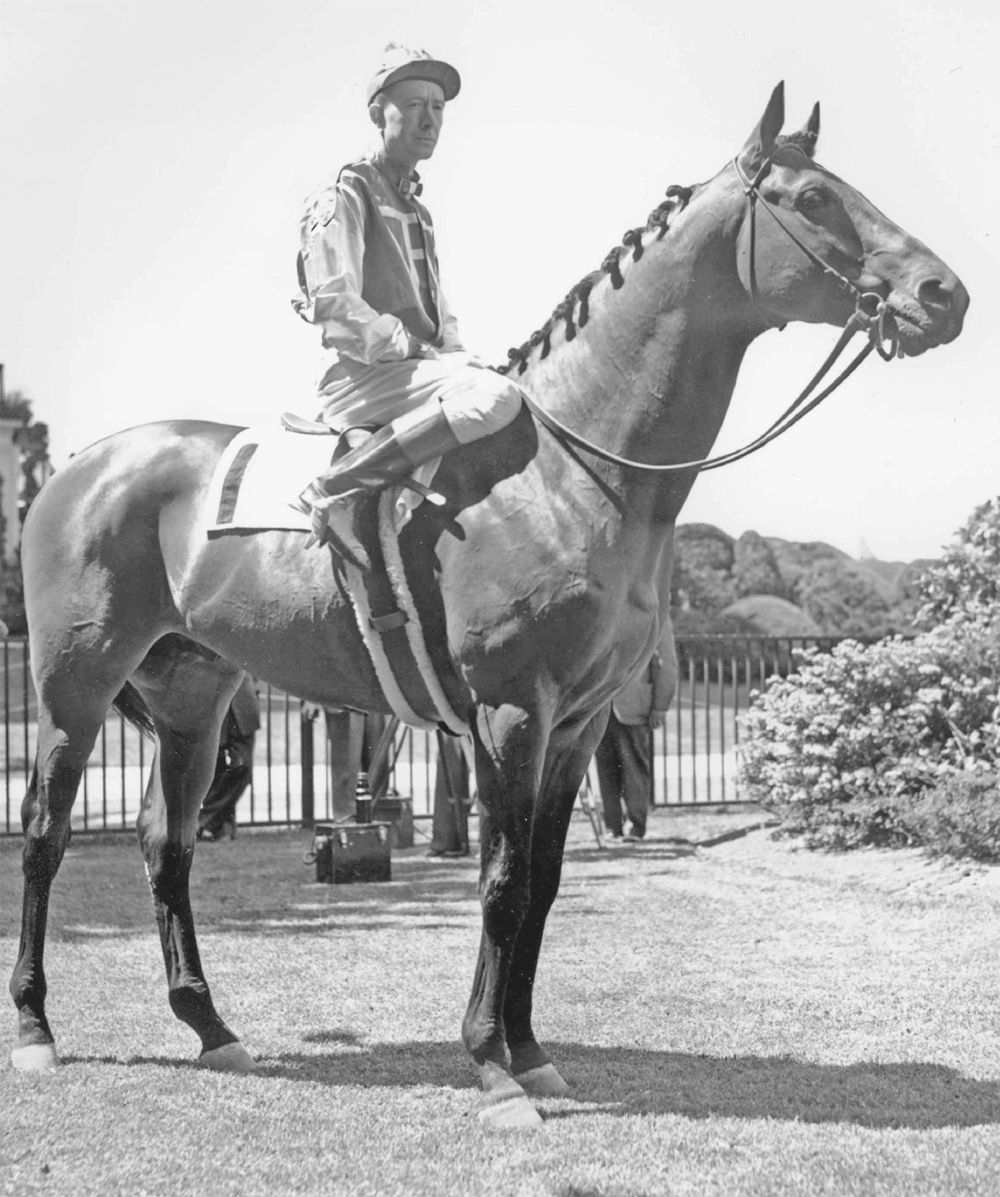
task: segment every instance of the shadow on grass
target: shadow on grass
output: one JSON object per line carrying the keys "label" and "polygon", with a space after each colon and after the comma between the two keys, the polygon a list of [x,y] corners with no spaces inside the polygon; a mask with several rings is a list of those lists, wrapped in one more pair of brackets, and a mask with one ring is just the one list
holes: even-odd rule
{"label": "shadow on grass", "polygon": [[[465,860],[441,865],[413,856],[393,862],[393,879],[387,883],[333,885],[315,882],[315,872],[297,868],[298,861],[261,862],[217,857],[193,879],[191,891],[199,935],[234,933],[268,936],[288,933],[319,934],[412,927],[414,931],[463,928],[469,918],[479,918],[477,863]],[[57,880],[48,932],[51,941],[75,942],[147,935],[156,929],[148,891],[137,853],[133,870],[110,877],[100,870],[90,873],[80,867]],[[6,902],[6,889],[0,896],[0,935],[17,936],[20,878]]]}
{"label": "shadow on grass", "polygon": [[[712,1056],[566,1043],[552,1044],[557,1067],[569,1083],[572,1099],[544,1103],[546,1117],[556,1119],[609,1116],[672,1115],[693,1119],[714,1118],[773,1119],[781,1122],[844,1123],[865,1127],[922,1130],[947,1127],[1000,1125],[1000,1082],[976,1080],[940,1063],[892,1063],[820,1064],[787,1056]],[[308,1030],[300,1037],[305,1049],[262,1058],[252,1078],[303,1082],[335,1088],[439,1088],[479,1090],[475,1070],[460,1042],[369,1043],[361,1032],[343,1026]],[[121,1067],[198,1068],[195,1059],[168,1057],[65,1056],[65,1064],[105,1064]]]}
{"label": "shadow on grass", "polygon": [[[565,1043],[554,1045],[558,1066],[570,1085],[572,1099],[546,1103],[546,1118],[573,1119],[601,1114],[617,1116],[674,1115],[691,1119],[728,1118],[851,1124],[871,1128],[922,1129],[1000,1124],[1000,1083],[966,1078],[954,1069],[933,1063],[859,1063],[847,1065],[818,1064],[786,1057],[713,1057]],[[254,1076],[337,1087],[406,1088],[419,1086],[479,1090],[473,1067],[460,1043],[416,1042],[371,1045],[350,1029],[308,1031],[301,1039],[326,1050],[284,1053],[262,1059]],[[66,1063],[194,1068],[196,1062],[171,1058],[66,1057]]]}
{"label": "shadow on grass", "polygon": [[[451,860],[430,859],[414,849],[394,855],[390,883],[332,885],[315,882],[315,867],[303,863],[312,841],[306,833],[271,838],[256,836],[216,845],[198,845],[190,890],[200,934],[236,933],[272,936],[290,931],[320,934],[411,927],[416,930],[458,929],[479,918],[478,888],[479,864],[475,856]],[[69,854],[55,885],[48,932],[51,941],[75,942],[148,935],[155,926],[138,849],[115,841],[112,845],[93,844]],[[585,866],[588,884],[619,884],[631,863],[672,862],[690,856],[696,848],[668,839],[652,839],[603,851],[593,843],[568,847],[566,865]],[[20,870],[0,873],[0,935],[17,936],[20,904]]]}

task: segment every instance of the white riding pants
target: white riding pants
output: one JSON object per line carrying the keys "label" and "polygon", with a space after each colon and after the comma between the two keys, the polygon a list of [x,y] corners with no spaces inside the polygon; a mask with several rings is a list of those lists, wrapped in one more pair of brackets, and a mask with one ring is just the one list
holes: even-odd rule
{"label": "white riding pants", "polygon": [[508,378],[484,367],[466,352],[454,352],[432,359],[415,359],[357,367],[348,374],[341,365],[330,371],[321,382],[319,398],[322,405],[316,418],[340,430],[354,425],[420,422],[427,404],[439,404],[458,442],[469,443],[498,431],[514,420],[521,406],[522,390]]}

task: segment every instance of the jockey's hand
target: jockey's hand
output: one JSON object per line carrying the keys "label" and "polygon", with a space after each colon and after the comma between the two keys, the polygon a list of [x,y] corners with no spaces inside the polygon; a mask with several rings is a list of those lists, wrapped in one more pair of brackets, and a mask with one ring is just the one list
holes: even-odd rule
{"label": "jockey's hand", "polygon": [[425,359],[430,360],[439,358],[441,354],[435,347],[428,343],[417,338],[409,334],[408,358]]}

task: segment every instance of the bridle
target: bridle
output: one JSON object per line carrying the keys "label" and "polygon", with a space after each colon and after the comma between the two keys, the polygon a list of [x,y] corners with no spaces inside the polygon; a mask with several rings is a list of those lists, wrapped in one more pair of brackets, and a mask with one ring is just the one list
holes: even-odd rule
{"label": "bridle", "polygon": [[[714,457],[678,463],[652,464],[627,459],[600,447],[569,428],[524,393],[524,402],[533,415],[558,438],[612,464],[658,474],[694,469],[703,470],[717,469],[747,457],[786,432],[813,410],[851,375],[874,350],[887,362],[895,356],[898,348],[898,330],[886,301],[877,292],[863,291],[801,241],[760,193],[760,184],[771,168],[774,157],[780,147],[776,147],[766,158],[752,180],[748,180],[736,157],[733,164],[749,204],[750,241],[749,292],[753,303],[773,327],[776,323],[760,301],[756,280],[756,216],[759,203],[793,243],[815,264],[855,298],[855,309],[829,355],[804,389],[769,428],[743,447]],[[811,394],[829,372],[849,341],[859,330],[868,334],[867,344],[830,384],[810,399]]]}
{"label": "bridle", "polygon": [[855,312],[845,328],[855,324],[853,331],[863,328],[868,332],[874,347],[885,361],[891,360],[896,354],[898,347],[898,333],[890,311],[884,299],[875,292],[863,292],[844,275],[837,270],[797,237],[760,192],[760,185],[773,165],[774,156],[781,147],[776,147],[766,158],[751,182],[747,179],[739,163],[738,157],[734,157],[733,166],[747,196],[750,210],[750,261],[749,290],[752,303],[766,314],[766,310],[760,301],[756,281],[756,210],[759,203],[787,237],[815,264],[826,274],[833,278],[842,289],[854,296],[856,303]]}

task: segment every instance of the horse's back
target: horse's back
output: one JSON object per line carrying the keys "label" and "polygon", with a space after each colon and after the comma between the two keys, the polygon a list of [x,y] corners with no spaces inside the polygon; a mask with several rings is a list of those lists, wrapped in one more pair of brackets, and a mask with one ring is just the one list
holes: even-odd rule
{"label": "horse's back", "polygon": [[96,517],[102,522],[118,518],[123,507],[133,513],[151,503],[160,506],[171,500],[191,496],[208,485],[214,465],[225,446],[240,431],[239,427],[203,421],[165,421],[133,427],[97,441],[72,457],[67,465],[53,475],[30,508],[24,530],[26,540],[38,539],[41,534],[34,525],[47,523],[58,512],[62,523],[73,514],[91,521]]}

